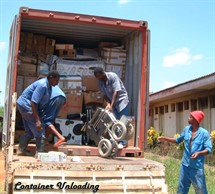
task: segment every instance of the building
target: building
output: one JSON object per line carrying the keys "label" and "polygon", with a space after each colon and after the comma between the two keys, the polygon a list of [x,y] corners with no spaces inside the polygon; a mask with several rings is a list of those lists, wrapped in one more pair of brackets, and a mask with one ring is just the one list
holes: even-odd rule
{"label": "building", "polygon": [[154,126],[157,131],[163,131],[163,134],[172,137],[177,133],[180,133],[188,123],[188,118],[190,112],[198,109],[204,111],[205,117],[201,124],[205,128],[209,131],[215,130],[215,71],[214,73],[183,83],[177,85],[155,93],[150,94],[149,101],[149,120],[150,126]]}

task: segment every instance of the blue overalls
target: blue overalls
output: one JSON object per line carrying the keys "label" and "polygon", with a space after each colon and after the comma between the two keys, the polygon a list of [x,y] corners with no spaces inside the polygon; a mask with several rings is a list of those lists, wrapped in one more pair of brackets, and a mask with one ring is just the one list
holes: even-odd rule
{"label": "blue overalls", "polygon": [[189,191],[190,186],[192,182],[192,184],[197,194],[207,194],[207,190],[204,171],[204,162],[205,156],[202,155],[197,157],[195,160],[191,159],[191,155],[196,152],[201,151],[207,149],[210,154],[212,151],[212,144],[210,138],[210,136],[207,130],[201,127],[200,126],[195,136],[192,141],[192,147],[190,146],[190,142],[192,138],[192,126],[187,126],[181,134],[176,140],[176,143],[181,143],[184,139],[184,152],[180,169],[180,173],[179,177],[177,194],[187,194]]}

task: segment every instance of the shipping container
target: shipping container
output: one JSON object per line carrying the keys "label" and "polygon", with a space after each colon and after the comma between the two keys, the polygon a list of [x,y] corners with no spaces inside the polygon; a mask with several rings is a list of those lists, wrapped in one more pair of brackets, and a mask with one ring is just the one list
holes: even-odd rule
{"label": "shipping container", "polygon": [[[3,134],[2,138],[4,146],[6,163],[5,164],[6,170],[5,193],[97,193],[167,193],[167,187],[165,181],[165,171],[164,166],[156,162],[144,159],[144,148],[148,123],[149,70],[149,43],[150,33],[147,21],[135,21],[123,19],[62,12],[32,9],[27,7],[21,7],[18,15],[16,15],[13,21],[10,33],[10,39],[7,72]],[[129,95],[129,113],[132,117],[135,128],[135,134],[133,139],[129,142],[129,146],[119,151],[117,157],[111,158],[101,158],[98,153],[98,149],[96,146],[78,145],[68,145],[59,147],[57,151],[64,152],[67,156],[67,161],[62,162],[42,162],[33,157],[21,156],[17,156],[15,152],[17,148],[16,140],[21,132],[17,130],[17,121],[16,100],[21,91],[20,87],[26,84],[24,78],[30,76],[35,76],[34,71],[38,76],[38,71],[47,72],[46,66],[42,63],[40,67],[34,65],[36,60],[43,58],[47,58],[47,54],[57,54],[65,59],[72,58],[76,55],[95,56],[96,54],[103,56],[107,65],[114,65],[118,67],[107,67],[112,70],[115,68],[119,72],[127,90]],[[114,48],[119,48],[123,50],[119,56],[116,52],[114,58],[108,58],[107,53],[114,52]],[[25,58],[25,68],[20,68],[20,60],[23,55]],[[34,188],[28,188],[25,186],[33,184]],[[32,151],[36,148],[32,143]],[[53,45],[58,44],[56,50]],[[44,190],[40,185],[46,186]],[[120,70],[123,64],[123,71]],[[59,53],[57,49],[62,49]]]}

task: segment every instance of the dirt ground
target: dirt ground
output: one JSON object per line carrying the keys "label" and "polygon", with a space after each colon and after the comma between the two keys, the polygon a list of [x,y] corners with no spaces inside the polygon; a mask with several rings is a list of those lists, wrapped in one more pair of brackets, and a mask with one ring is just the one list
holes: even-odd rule
{"label": "dirt ground", "polygon": [[4,184],[5,174],[4,158],[4,155],[1,149],[0,152],[0,192],[3,191]]}

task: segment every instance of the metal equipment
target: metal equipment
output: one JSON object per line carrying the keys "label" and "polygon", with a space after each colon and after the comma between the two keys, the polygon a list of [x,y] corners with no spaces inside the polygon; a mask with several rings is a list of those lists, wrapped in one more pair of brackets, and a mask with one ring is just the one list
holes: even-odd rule
{"label": "metal equipment", "polygon": [[89,135],[90,139],[92,139],[98,147],[99,154],[103,157],[112,157],[117,155],[118,149],[118,145],[119,141],[125,140],[129,140],[133,135],[134,134],[134,130],[132,125],[130,121],[127,117],[123,115],[120,119],[121,120],[117,120],[113,114],[113,113],[109,112],[109,111],[102,108],[97,108],[97,109],[92,118],[88,123],[87,126],[87,132]]}

